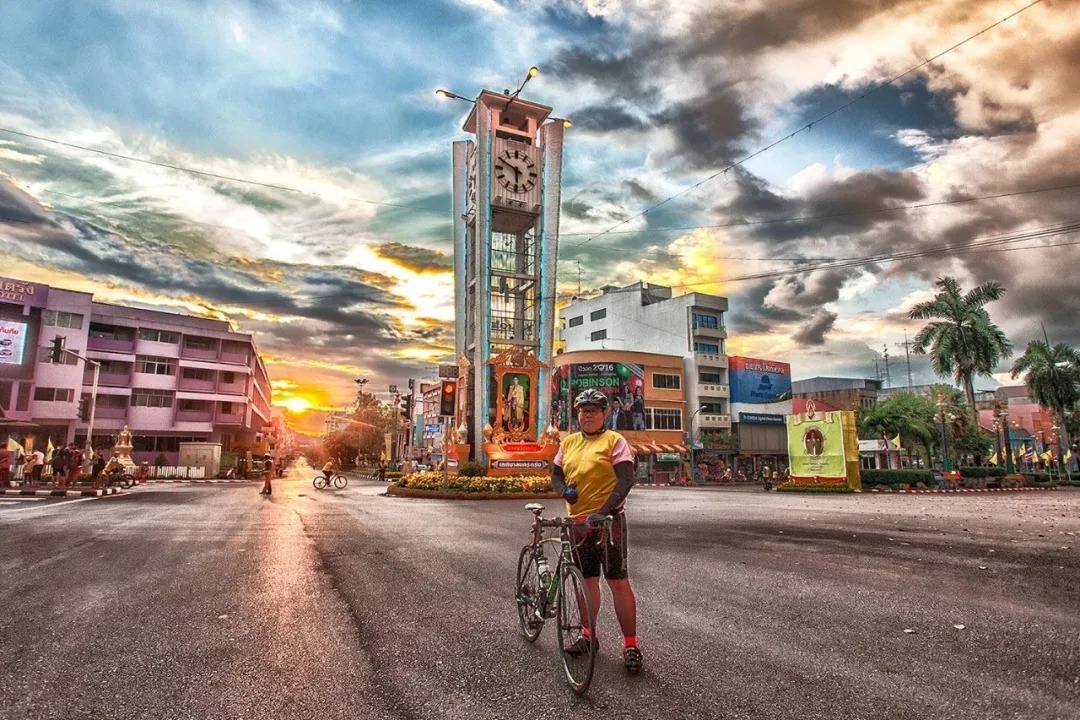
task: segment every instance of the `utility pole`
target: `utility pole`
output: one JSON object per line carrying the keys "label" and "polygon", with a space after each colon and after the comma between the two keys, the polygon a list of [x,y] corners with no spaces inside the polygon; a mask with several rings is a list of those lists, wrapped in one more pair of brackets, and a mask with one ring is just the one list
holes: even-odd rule
{"label": "utility pole", "polygon": [[885,344],[883,353],[884,371],[884,383],[883,387],[891,387],[891,378],[889,366],[889,357],[887,344],[886,346]]}
{"label": "utility pole", "polygon": [[577,269],[577,296],[580,298],[582,290],[581,287],[581,265],[580,261],[575,261]]}
{"label": "utility pole", "polygon": [[896,347],[903,347],[905,351],[907,370],[907,381],[909,390],[913,385],[910,356],[910,349],[913,344],[908,339],[906,331],[905,332],[905,339],[904,343],[898,343]]}

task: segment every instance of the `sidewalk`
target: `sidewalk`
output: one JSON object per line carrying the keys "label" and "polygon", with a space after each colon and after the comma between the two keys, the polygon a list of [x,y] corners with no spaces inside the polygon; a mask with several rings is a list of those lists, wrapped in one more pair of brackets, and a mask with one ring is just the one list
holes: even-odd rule
{"label": "sidewalk", "polygon": [[0,496],[45,496],[68,497],[89,497],[118,494],[122,488],[116,487],[103,488],[81,487],[65,487],[59,488],[38,486],[36,487],[0,487]]}

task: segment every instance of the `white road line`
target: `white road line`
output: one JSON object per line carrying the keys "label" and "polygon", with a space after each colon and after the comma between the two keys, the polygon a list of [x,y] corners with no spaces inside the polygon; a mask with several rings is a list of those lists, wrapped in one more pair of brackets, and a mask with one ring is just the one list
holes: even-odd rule
{"label": "white road line", "polygon": [[83,497],[71,500],[66,500],[49,505],[43,506],[27,506],[26,508],[14,509],[0,514],[0,520],[8,516],[17,514],[22,515],[36,511],[39,513],[46,513],[56,511],[72,504],[87,501],[99,500],[104,497],[117,497],[106,495],[104,496],[97,496]]}

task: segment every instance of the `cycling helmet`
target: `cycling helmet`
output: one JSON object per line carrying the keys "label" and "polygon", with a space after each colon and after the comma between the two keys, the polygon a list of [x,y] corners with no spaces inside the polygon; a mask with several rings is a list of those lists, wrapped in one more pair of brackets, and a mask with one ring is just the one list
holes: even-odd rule
{"label": "cycling helmet", "polygon": [[574,401],[573,406],[575,410],[585,405],[594,405],[606,410],[609,406],[609,401],[606,395],[595,389],[590,389],[584,391],[577,395]]}

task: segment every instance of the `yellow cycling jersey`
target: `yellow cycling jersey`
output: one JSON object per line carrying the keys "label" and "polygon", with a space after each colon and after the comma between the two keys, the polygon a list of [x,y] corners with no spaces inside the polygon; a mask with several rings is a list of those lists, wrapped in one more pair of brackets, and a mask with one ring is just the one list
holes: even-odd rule
{"label": "yellow cycling jersey", "polygon": [[568,435],[562,441],[554,463],[563,468],[566,484],[577,488],[578,500],[574,505],[566,504],[569,517],[580,518],[599,511],[610,496],[616,484],[615,464],[622,462],[633,462],[634,456],[625,439],[617,432],[606,430],[600,435],[590,438],[579,432]]}

